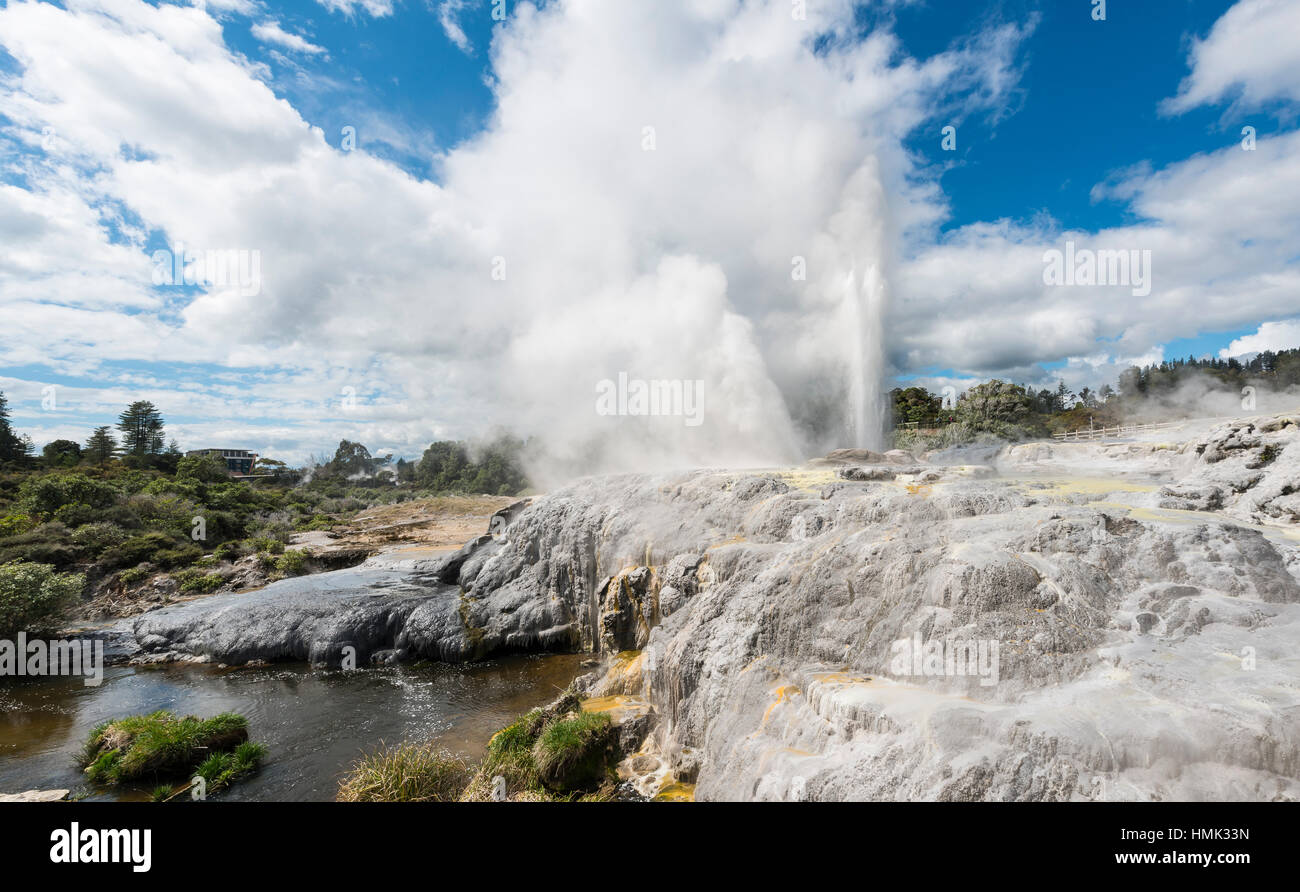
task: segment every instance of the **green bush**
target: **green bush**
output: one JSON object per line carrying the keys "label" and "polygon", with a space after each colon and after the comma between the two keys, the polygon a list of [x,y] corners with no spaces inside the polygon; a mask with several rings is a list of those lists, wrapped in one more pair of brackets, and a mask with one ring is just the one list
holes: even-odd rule
{"label": "green bush", "polygon": [[122,571],[118,574],[117,578],[120,583],[129,586],[141,581],[150,575],[150,571],[144,567],[137,566]]}
{"label": "green bush", "polygon": [[56,521],[40,525],[26,532],[0,540],[0,563],[18,560],[39,563],[51,564],[57,568],[67,567],[78,559],[78,550],[72,542],[72,533],[62,524]]}
{"label": "green bush", "polygon": [[286,543],[280,539],[265,537],[258,537],[251,540],[253,548],[257,551],[272,554],[280,554],[284,553]]}
{"label": "green bush", "polygon": [[177,481],[187,480],[202,483],[223,483],[229,480],[225,463],[218,456],[206,455],[196,455],[182,457],[178,462],[175,476]]}
{"label": "green bush", "polygon": [[301,575],[306,572],[306,566],[309,555],[304,550],[292,549],[284,552],[277,560],[275,565],[276,571],[286,576],[294,576]]}
{"label": "green bush", "polygon": [[105,560],[108,565],[114,567],[128,567],[147,562],[165,569],[187,566],[202,557],[202,549],[191,542],[185,542],[164,533],[154,531],[130,537],[108,555]]}
{"label": "green bush", "polygon": [[27,478],[20,487],[20,502],[27,511],[43,517],[53,517],[59,509],[67,505],[81,504],[93,509],[107,508],[115,502],[121,493],[111,483],[75,473],[58,473]]}
{"label": "green bush", "polygon": [[97,519],[99,511],[84,503],[74,502],[62,506],[54,512],[53,519],[71,528],[80,527]]}
{"label": "green bush", "polygon": [[11,513],[0,517],[0,539],[28,532],[37,526],[37,521],[29,515],[21,513]]}
{"label": "green bush", "polygon": [[117,525],[103,521],[86,524],[80,527],[72,535],[72,542],[92,556],[97,556],[106,550],[120,545],[128,539],[128,534]]}
{"label": "green bush", "polygon": [[12,562],[0,566],[0,636],[11,637],[21,631],[43,631],[59,611],[79,598],[85,586],[85,578],[83,574],[58,573],[48,564],[25,562]]}
{"label": "green bush", "polygon": [[221,560],[235,561],[251,552],[247,542],[240,540],[234,540],[220,543],[214,551],[214,556]]}
{"label": "green bush", "polygon": [[220,573],[205,573],[199,570],[191,568],[179,572],[174,575],[174,579],[178,582],[180,590],[187,593],[209,593],[220,587],[226,581]]}

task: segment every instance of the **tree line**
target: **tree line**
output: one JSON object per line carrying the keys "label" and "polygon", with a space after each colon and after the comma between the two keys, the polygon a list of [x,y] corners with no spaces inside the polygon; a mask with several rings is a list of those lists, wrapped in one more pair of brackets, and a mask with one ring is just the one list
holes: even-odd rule
{"label": "tree line", "polygon": [[[173,471],[181,453],[174,439],[164,448],[164,420],[156,406],[148,401],[135,401],[121,413],[116,427],[121,435],[120,441],[113,433],[113,427],[106,425],[95,428],[84,444],[68,439],[57,439],[43,446],[40,458],[45,465],[52,467],[72,467],[84,462],[102,467],[115,457],[124,459],[134,466],[162,467]],[[0,462],[21,466],[34,461],[34,446],[29,436],[17,434],[13,429],[6,396],[0,391]],[[171,458],[157,460],[165,455]]]}
{"label": "tree line", "polygon": [[976,385],[952,400],[918,386],[892,389],[891,400],[895,439],[904,445],[917,437],[906,428],[926,429],[930,440],[936,439],[935,431],[945,431],[943,441],[961,442],[983,433],[1010,439],[1021,439],[1097,426],[1114,426],[1142,412],[1148,401],[1177,395],[1183,387],[1194,383],[1206,389],[1238,393],[1248,386],[1279,390],[1300,385],[1300,349],[1261,352],[1249,360],[1187,357],[1144,366],[1132,366],[1119,375],[1115,386],[1105,384],[1095,391],[1085,386],[1075,393],[1062,381],[1054,388],[1037,389],[996,379]]}

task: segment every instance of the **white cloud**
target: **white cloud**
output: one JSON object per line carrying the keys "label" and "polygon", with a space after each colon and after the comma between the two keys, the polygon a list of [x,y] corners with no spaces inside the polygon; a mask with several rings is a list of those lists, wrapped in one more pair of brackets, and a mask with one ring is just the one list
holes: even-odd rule
{"label": "white cloud", "polygon": [[1275,351],[1300,348],[1300,319],[1290,319],[1281,321],[1267,322],[1261,325],[1256,333],[1235,339],[1225,348],[1219,352],[1220,358],[1228,358],[1267,351]]}
{"label": "white cloud", "polygon": [[321,54],[327,52],[324,48],[314,44],[297,34],[285,31],[276,20],[268,20],[254,25],[250,29],[254,37],[263,42],[275,44],[297,52],[312,54]]}
{"label": "white cloud", "polygon": [[[653,461],[764,460],[793,455],[800,435],[791,415],[822,426],[810,436],[838,442],[853,415],[835,414],[843,399],[812,409],[798,398],[810,387],[845,396],[866,381],[860,357],[878,350],[879,326],[870,308],[884,300],[902,229],[929,225],[937,218],[932,188],[912,185],[901,138],[953,84],[974,94],[973,106],[996,107],[1015,41],[914,61],[885,33],[811,53],[812,34],[849,29],[853,6],[846,0],[810,9],[810,22],[792,22],[782,2],[733,7],[706,0],[668,10],[655,3],[519,5],[493,48],[498,110],[485,133],[442,158],[443,186],[414,179],[364,152],[336,152],[221,42],[220,27],[200,10],[117,0],[84,1],[67,10],[21,2],[0,11],[0,34],[24,72],[1,106],[27,132],[52,124],[61,136],[61,157],[82,164],[97,199],[119,200],[150,227],[190,246],[260,250],[265,283],[256,298],[227,291],[169,297],[175,310],[91,321],[85,312],[29,300],[21,306],[25,338],[50,361],[72,365],[115,356],[291,369],[276,397],[316,407],[336,399],[342,381],[374,384],[384,414],[373,422],[387,440],[417,446],[441,429],[465,433],[500,423],[547,435],[576,459],[609,438]],[[702,429],[602,418],[594,412],[595,382],[621,371],[640,377],[705,378],[709,413]],[[808,282],[791,281],[795,254],[808,260]],[[336,420],[318,417],[311,428],[338,437]],[[71,66],[62,50],[70,39],[84,47]],[[128,287],[158,299],[157,291],[127,275]],[[506,258],[506,281],[490,276],[497,256]],[[645,151],[646,126],[655,129],[655,151]]]}
{"label": "white cloud", "polygon": [[469,4],[469,0],[442,0],[438,8],[438,16],[440,24],[449,40],[464,52],[471,53],[473,48],[463,28],[459,22],[459,16]]}
{"label": "white cloud", "polygon": [[214,11],[218,13],[227,12],[248,16],[257,11],[259,4],[256,0],[191,0],[192,4],[198,8]]}
{"label": "white cloud", "polygon": [[[856,40],[850,0],[809,4],[809,22],[791,21],[786,2],[571,2],[516,6],[491,47],[496,110],[483,133],[438,158],[439,184],[416,178],[364,151],[339,152],[260,79],[261,70],[224,46],[220,25],[200,9],[124,0],[71,0],[68,9],[24,1],[0,9],[0,40],[22,69],[0,88],[10,139],[34,146],[51,127],[50,147],[0,206],[0,231],[18,233],[17,249],[0,260],[1,348],[10,364],[41,363],[78,375],[112,375],[108,359],[201,364],[189,388],[168,380],[120,380],[83,403],[104,406],[142,390],[173,416],[210,419],[176,426],[187,438],[235,440],[297,460],[344,437],[411,454],[435,437],[468,435],[501,424],[546,437],[575,466],[594,471],[603,459],[669,464],[783,460],[800,451],[844,444],[880,353],[899,371],[955,370],[942,378],[1063,376],[1073,388],[1108,381],[1127,359],[1157,356],[1170,339],[1292,316],[1300,281],[1293,254],[1300,237],[1300,134],[1289,133],[1156,169],[1135,167],[1101,188],[1130,205],[1137,223],[1094,233],[1061,231],[1052,221],[977,223],[937,237],[948,207],[936,181],[903,148],[904,137],[939,113],[997,114],[1016,98],[1016,53],[1027,29],[1002,26],[927,60],[910,59],[886,30]],[[152,288],[145,240],[151,231],[194,247],[259,250],[264,282],[256,297],[226,289],[200,294]],[[1152,250],[1154,290],[1144,299],[1125,288],[1050,288],[1042,282],[1042,251],[1071,239],[1089,247]],[[618,375],[705,380],[705,425],[596,415],[596,382]],[[338,407],[345,386],[362,396],[350,415]],[[806,281],[791,278],[796,256],[806,263]],[[493,279],[494,258],[504,259],[505,280]],[[225,366],[234,378],[215,381],[210,368]],[[1039,364],[1064,362],[1064,371],[1044,374]],[[814,36],[840,34],[812,53]]]}
{"label": "white cloud", "polygon": [[1215,23],[1207,37],[1194,40],[1190,54],[1191,72],[1181,83],[1177,95],[1162,104],[1162,111],[1180,113],[1202,105],[1212,104],[1231,98],[1243,109],[1258,107],[1272,100],[1300,101],[1300,56],[1295,47],[1300,31],[1300,4],[1290,0],[1240,0]]}
{"label": "white cloud", "polygon": [[331,12],[339,12],[348,16],[355,16],[359,10],[375,18],[380,18],[391,15],[394,10],[395,0],[316,0],[323,6]]}

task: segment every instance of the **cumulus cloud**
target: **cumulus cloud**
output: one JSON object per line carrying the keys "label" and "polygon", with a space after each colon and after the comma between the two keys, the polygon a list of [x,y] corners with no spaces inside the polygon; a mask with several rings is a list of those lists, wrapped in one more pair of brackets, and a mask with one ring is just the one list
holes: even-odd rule
{"label": "cumulus cloud", "polygon": [[1275,351],[1300,348],[1300,319],[1290,319],[1281,321],[1265,323],[1253,334],[1234,339],[1228,346],[1219,352],[1219,356],[1224,359],[1269,351]]}
{"label": "cumulus cloud", "polygon": [[312,43],[298,34],[285,31],[277,20],[269,20],[252,25],[251,33],[260,41],[284,47],[292,51],[316,55],[326,53],[324,48]]}
{"label": "cumulus cloud", "polygon": [[[1001,114],[1016,101],[1017,51],[1033,23],[995,25],[937,56],[914,60],[886,28],[860,36],[850,0],[809,4],[807,21],[794,20],[784,0],[739,4],[725,0],[519,3],[492,41],[491,65],[496,107],[482,133],[437,158],[438,182],[417,178],[366,151],[339,152],[264,83],[265,72],[224,45],[220,25],[201,9],[124,0],[69,0],[65,8],[28,1],[0,8],[0,41],[20,68],[0,89],[7,140],[32,147],[0,213],[0,231],[21,233],[20,248],[0,264],[5,357],[112,378],[112,359],[203,365],[188,385],[114,377],[111,387],[86,387],[85,407],[124,401],[137,386],[176,418],[185,436],[252,444],[296,459],[341,436],[410,454],[435,438],[480,433],[500,424],[547,440],[554,469],[594,471],[605,467],[774,462],[870,438],[883,371],[952,370],[951,378],[997,374],[1025,381],[1053,362],[1082,383],[1131,358],[1154,356],[1169,338],[1293,315],[1300,216],[1284,197],[1297,193],[1297,134],[1262,139],[1255,153],[1225,150],[1158,169],[1133,168],[1104,186],[1132,206],[1137,223],[1100,232],[1064,232],[1051,221],[978,223],[937,236],[948,209],[938,183],[902,148],[905,137],[937,114]],[[260,252],[262,278],[256,295],[233,288],[156,288],[149,255],[158,242]],[[1046,286],[1042,252],[1065,244],[1152,252],[1154,290],[1139,300],[1126,288]],[[596,412],[597,385],[622,373],[644,380],[704,381],[705,423],[693,428],[676,417],[609,417]],[[327,0],[331,10],[386,15],[392,5]]]}
{"label": "cumulus cloud", "polygon": [[[974,105],[996,106],[1015,41],[910,60],[888,32],[850,42],[851,3],[821,4],[801,23],[779,2],[741,6],[704,0],[669,11],[652,3],[519,5],[493,48],[497,110],[484,133],[441,159],[442,185],[421,181],[363,152],[336,152],[222,43],[219,26],[197,8],[147,6],[134,0],[75,0],[67,10],[31,2],[0,11],[5,44],[22,66],[21,80],[4,98],[6,112],[29,131],[53,125],[64,142],[63,158],[97,169],[92,197],[120,201],[150,229],[189,246],[259,250],[264,280],[257,296],[222,288],[187,296],[174,312],[110,321],[139,329],[128,342],[146,356],[261,366],[276,360],[309,376],[325,365],[367,370],[426,420],[395,419],[389,435],[420,443],[441,423],[459,430],[499,422],[547,436],[564,459],[685,463],[786,459],[817,438],[840,443],[855,437],[879,380],[879,317],[902,232],[935,219],[933,191],[913,185],[900,141],[947,89],[969,91]],[[692,430],[675,418],[613,419],[596,415],[595,385],[623,371],[640,378],[705,380],[707,424]],[[28,301],[32,324],[83,334],[94,323]],[[76,38],[86,47],[73,72],[61,71],[59,47]],[[135,300],[159,299],[148,281],[125,276]],[[78,352],[71,339],[44,338],[53,358]],[[31,182],[34,195],[54,188],[48,169]],[[811,49],[819,34],[834,38],[823,53]]]}
{"label": "cumulus cloud", "polygon": [[[1290,198],[1300,186],[1300,132],[1263,139],[1253,153],[1234,146],[1158,169],[1139,168],[1111,188],[1126,197],[1139,223],[1095,232],[1061,230],[1048,219],[1025,225],[1006,221],[965,225],[918,251],[898,269],[897,290],[907,298],[896,302],[889,353],[895,369],[954,368],[981,376],[998,376],[1032,381],[1048,374],[1031,366],[1070,358],[1081,372],[1090,366],[1097,371],[1091,387],[1113,379],[1112,371],[1136,357],[1162,359],[1154,349],[1173,339],[1193,336],[1203,331],[1227,330],[1294,313],[1295,295],[1300,293],[1300,271],[1294,262],[1294,246],[1300,238],[1300,210]],[[1152,291],[1146,297],[1135,297],[1130,287],[1109,285],[1053,286],[1044,282],[1044,251],[1063,250],[1069,242],[1090,251],[1150,252]]]}
{"label": "cumulus cloud", "polygon": [[1300,5],[1290,0],[1241,0],[1216,21],[1207,37],[1194,40],[1190,52],[1192,70],[1179,86],[1178,93],[1162,105],[1162,111],[1175,114],[1230,98],[1242,109],[1253,108],[1274,100],[1300,101],[1300,55],[1295,50],[1296,35],[1300,35]]}

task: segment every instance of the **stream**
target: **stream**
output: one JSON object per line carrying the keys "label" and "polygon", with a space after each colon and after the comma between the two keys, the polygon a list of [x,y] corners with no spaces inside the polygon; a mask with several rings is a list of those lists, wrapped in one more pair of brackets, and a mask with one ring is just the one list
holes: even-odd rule
{"label": "stream", "polygon": [[[0,678],[0,793],[67,788],[89,799],[147,799],[154,784],[113,788],[90,785],[75,763],[78,752],[92,728],[106,720],[165,709],[179,715],[211,716],[229,710],[248,717],[250,738],[270,747],[260,771],[218,795],[231,800],[332,801],[341,775],[360,756],[381,744],[428,740],[477,762],[493,733],[527,711],[552,700],[579,674],[580,653],[505,657],[471,664],[423,662],[351,671],[315,669],[303,661],[225,669],[213,664],[110,665],[98,687],[85,686],[82,677]],[[267,598],[282,589],[320,602],[355,594],[359,590],[381,591],[404,584],[413,558],[425,555],[406,549],[358,567],[285,580],[254,594],[212,595],[213,599]]]}

